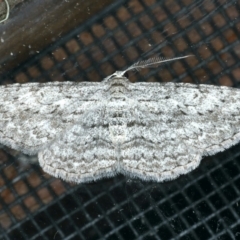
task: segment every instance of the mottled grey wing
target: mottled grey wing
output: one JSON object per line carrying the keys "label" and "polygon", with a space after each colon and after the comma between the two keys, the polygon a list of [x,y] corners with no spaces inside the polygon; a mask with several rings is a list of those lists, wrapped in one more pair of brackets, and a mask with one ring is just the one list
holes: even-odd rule
{"label": "mottled grey wing", "polygon": [[84,113],[85,109],[87,109],[101,98],[101,85],[98,83],[83,83],[61,82],[57,82],[53,83],[41,83],[15,84],[3,86],[0,87],[0,143],[28,154],[35,154],[40,150],[47,146],[57,138],[61,134],[78,121],[80,116]]}
{"label": "mottled grey wing", "polygon": [[[110,141],[108,129],[101,127],[99,124],[97,128],[85,128],[80,125],[74,125],[67,133],[57,140],[49,147],[40,151],[38,155],[40,164],[44,171],[56,177],[59,177],[67,181],[79,183],[93,181],[105,177],[110,177],[115,175],[119,168],[119,164],[114,146]],[[84,120],[80,122],[84,122]]]}
{"label": "mottled grey wing", "polygon": [[122,147],[122,171],[132,176],[148,180],[152,180],[161,181],[175,178],[181,174],[185,174],[198,166],[202,157],[206,155],[211,155],[230,147],[240,141],[240,90],[226,87],[219,87],[208,85],[196,85],[180,83],[176,84],[172,83],[165,84],[153,83],[140,83],[130,85],[130,91],[133,99],[138,100],[138,111],[145,115],[146,119],[142,126],[136,124],[135,126],[128,130],[128,141]]}

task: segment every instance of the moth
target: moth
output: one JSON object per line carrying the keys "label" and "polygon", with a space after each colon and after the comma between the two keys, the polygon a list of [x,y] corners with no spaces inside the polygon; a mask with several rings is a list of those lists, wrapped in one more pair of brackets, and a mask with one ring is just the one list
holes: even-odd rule
{"label": "moth", "polygon": [[[119,173],[144,180],[161,181],[174,179],[195,169],[200,163],[202,156],[212,155],[240,142],[240,90],[223,86],[199,85],[184,83],[168,83],[148,82],[132,83],[123,75],[127,71],[150,66],[172,60],[150,59],[151,60],[137,62],[124,71],[118,71],[106,78],[101,82],[59,82],[16,84],[0,86],[0,143],[30,155],[38,154],[39,163],[45,172],[68,181],[79,183],[93,181],[105,177],[111,177]],[[184,56],[176,59],[188,57]]]}

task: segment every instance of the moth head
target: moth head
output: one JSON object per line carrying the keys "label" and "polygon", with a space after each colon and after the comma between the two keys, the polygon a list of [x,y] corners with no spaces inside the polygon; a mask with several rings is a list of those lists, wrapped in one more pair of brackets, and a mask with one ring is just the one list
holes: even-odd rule
{"label": "moth head", "polygon": [[116,71],[116,72],[109,76],[104,79],[103,82],[110,84],[112,84],[112,83],[117,81],[122,82],[128,83],[129,81],[124,75],[126,71]]}

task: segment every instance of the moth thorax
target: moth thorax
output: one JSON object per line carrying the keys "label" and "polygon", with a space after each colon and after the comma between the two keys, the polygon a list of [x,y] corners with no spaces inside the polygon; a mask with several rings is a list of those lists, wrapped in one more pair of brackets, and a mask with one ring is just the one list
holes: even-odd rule
{"label": "moth thorax", "polygon": [[108,90],[111,96],[115,95],[122,96],[120,95],[124,95],[129,91],[128,89],[128,85],[129,83],[127,82],[128,80],[124,78],[115,78],[113,79],[112,79],[109,85],[109,89]]}
{"label": "moth thorax", "polygon": [[[115,108],[110,108],[108,112],[108,115],[110,120],[110,124],[113,125],[121,125],[126,122],[127,113],[125,109],[125,105],[124,104],[120,106],[119,105],[117,109],[113,110],[111,110]],[[113,106],[111,107],[114,107],[114,103]]]}

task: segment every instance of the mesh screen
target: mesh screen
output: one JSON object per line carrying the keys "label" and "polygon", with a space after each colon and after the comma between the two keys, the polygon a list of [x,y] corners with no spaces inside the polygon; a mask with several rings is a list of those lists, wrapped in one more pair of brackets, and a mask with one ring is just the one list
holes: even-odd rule
{"label": "mesh screen", "polygon": [[[89,239],[221,239],[240,239],[240,144],[212,157],[205,157],[198,168],[190,173],[172,181],[162,183],[144,182],[120,176],[86,184],[70,184],[45,174],[37,164],[24,163],[17,160],[18,152],[0,150],[0,239]],[[3,74],[0,79],[2,84],[17,82],[21,83],[33,81],[41,82],[54,81],[100,81],[117,70],[121,70],[137,61],[155,56],[170,57],[193,54],[193,57],[163,65],[157,68],[145,69],[137,73],[129,73],[130,81],[167,81],[200,83],[240,87],[240,79],[239,57],[240,51],[239,33],[240,25],[240,2],[231,0],[208,0],[204,1],[184,0],[137,0],[123,1],[119,0],[111,5],[63,38],[59,39],[51,46],[11,71]]]}

